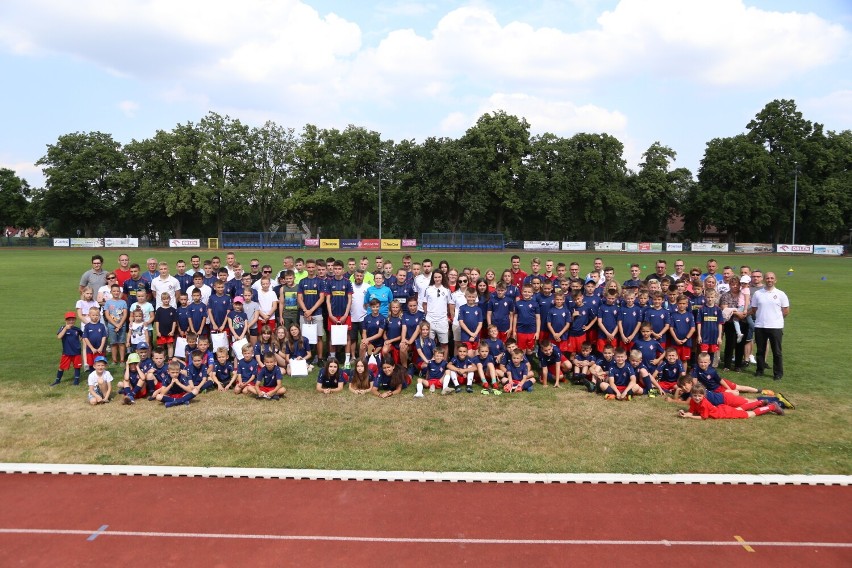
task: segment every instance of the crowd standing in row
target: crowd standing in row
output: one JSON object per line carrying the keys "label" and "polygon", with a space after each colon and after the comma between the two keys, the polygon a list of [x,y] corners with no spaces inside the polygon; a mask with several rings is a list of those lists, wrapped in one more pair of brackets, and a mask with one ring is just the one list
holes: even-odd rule
{"label": "crowd standing in row", "polygon": [[[614,268],[595,258],[593,269],[581,277],[580,265],[532,258],[528,274],[516,254],[502,273],[470,267],[459,269],[427,259],[417,263],[404,254],[400,268],[378,255],[371,271],[370,259],[303,259],[286,256],[275,278],[272,267],[251,259],[248,273],[229,251],[223,266],[220,258],[179,260],[172,275],[168,264],[149,257],[144,272],[123,253],[116,270],[105,272],[101,255],[92,256],[92,269],[82,275],[76,312],[68,312],[57,334],[64,348],[54,385],[60,384],[64,371],[74,367],[74,384],[78,384],[83,363],[95,369],[88,377],[91,404],[110,401],[112,376],[107,369],[107,349],[115,365],[125,365],[120,391],[129,405],[142,395],[170,406],[185,404],[205,390],[229,390],[271,400],[287,396],[282,377],[303,374],[320,365],[316,389],[328,395],[345,389],[390,398],[415,382],[415,397],[423,397],[426,389],[443,393],[472,392],[478,383],[484,395],[528,391],[536,384],[558,387],[568,381],[612,399],[662,395],[691,401],[691,411],[683,416],[745,417],[781,409],[774,401],[744,408],[738,393],[760,391],[720,377],[715,367],[739,372],[754,363],[757,376],[764,375],[767,342],[772,347],[774,379],[783,377],[781,339],[790,304],[785,294],[775,287],[775,275],[740,265],[738,276],[730,265],[719,271],[716,259],[707,260],[705,273],[677,259],[670,275],[666,259],[656,261],[655,272],[642,278],[639,264],[629,265],[630,278],[618,284]],[[738,416],[714,416],[710,408],[737,408]]]}

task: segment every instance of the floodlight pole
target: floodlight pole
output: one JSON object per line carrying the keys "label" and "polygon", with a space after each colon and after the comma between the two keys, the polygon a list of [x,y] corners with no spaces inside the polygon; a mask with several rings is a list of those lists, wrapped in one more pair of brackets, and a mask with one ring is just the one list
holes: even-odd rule
{"label": "floodlight pole", "polygon": [[792,237],[792,244],[795,245],[796,241],[796,230],[797,208],[797,179],[799,171],[798,163],[794,161],[794,205],[793,214]]}
{"label": "floodlight pole", "polygon": [[381,242],[382,236],[382,200],[381,177],[381,167],[379,168],[378,183],[378,237]]}

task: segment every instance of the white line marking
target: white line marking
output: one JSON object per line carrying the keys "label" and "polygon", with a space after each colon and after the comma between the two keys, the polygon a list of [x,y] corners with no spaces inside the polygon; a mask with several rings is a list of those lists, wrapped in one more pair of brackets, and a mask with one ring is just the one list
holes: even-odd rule
{"label": "white line marking", "polygon": [[[105,530],[97,532],[97,536],[164,538],[255,540],[305,541],[318,541],[372,543],[429,544],[474,544],[533,545],[579,545],[598,546],[602,545],[629,546],[702,546],[741,547],[745,545],[768,547],[846,548],[852,548],[852,543],[839,542],[781,541],[750,542],[730,541],[709,541],[687,540],[682,541],[662,540],[532,539],[455,538],[426,538],[306,535],[246,534],[220,533],[192,533]],[[91,536],[92,530],[13,528],[0,528],[0,534],[74,535]]]}
{"label": "white line marking", "polygon": [[177,477],[296,479],[313,480],[335,480],[443,482],[597,484],[701,484],[744,485],[818,485],[847,486],[852,485],[852,476],[842,475],[786,475],[774,474],[752,475],[721,474],[589,474],[485,472],[439,472],[291,469],[212,467],[141,466],[131,465],[55,464],[1,463],[0,473],[15,474],[62,474]]}

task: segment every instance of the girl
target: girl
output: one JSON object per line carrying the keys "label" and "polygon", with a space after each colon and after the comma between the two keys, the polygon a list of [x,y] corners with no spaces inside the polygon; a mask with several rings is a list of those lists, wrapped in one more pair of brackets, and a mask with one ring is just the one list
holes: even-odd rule
{"label": "girl", "polygon": [[130,319],[129,330],[126,341],[127,351],[130,353],[135,353],[139,343],[147,343],[147,334],[142,309],[140,308],[131,313]]}
{"label": "girl", "polygon": [[432,360],[436,345],[434,340],[430,337],[431,329],[431,325],[426,321],[420,322],[420,334],[417,338],[414,343],[416,355],[413,364],[418,373],[422,372],[431,360]]}
{"label": "girl", "polygon": [[316,390],[325,394],[339,393],[343,390],[345,383],[349,380],[344,371],[341,370],[339,364],[335,358],[329,358],[326,363],[325,367],[320,370],[317,380]]}
{"label": "girl", "polygon": [[349,390],[357,394],[364,394],[370,392],[373,382],[373,378],[367,368],[366,362],[362,359],[357,359],[353,369],[349,384]]}
{"label": "girl", "polygon": [[95,307],[99,307],[99,303],[94,298],[94,293],[91,287],[85,286],[82,292],[80,300],[77,301],[76,306],[77,316],[81,322],[81,328],[86,324],[90,323],[89,312],[90,308]]}
{"label": "girl", "polygon": [[402,309],[398,300],[393,300],[390,305],[390,312],[386,322],[384,341],[382,349],[382,356],[392,355],[395,361],[399,362],[399,347],[402,336]]}
{"label": "girl", "polygon": [[493,293],[496,288],[496,273],[491,269],[486,270],[484,278],[488,287],[489,293]]}
{"label": "girl", "polygon": [[446,274],[449,272],[450,268],[449,264],[447,260],[441,260],[438,265],[438,271],[442,272],[442,273]]}
{"label": "girl", "polygon": [[[299,324],[292,324],[289,329],[290,336],[286,345],[287,365],[287,375],[292,374],[289,363],[291,359],[299,359],[310,360],[312,356],[308,339],[302,336]],[[312,366],[308,365],[308,372],[312,371]]]}
{"label": "girl", "polygon": [[506,286],[506,297],[516,300],[520,297],[520,291],[518,287],[513,284],[513,275],[510,269],[505,269],[501,275],[501,279]]}
{"label": "girl", "polygon": [[382,398],[388,398],[401,392],[401,390],[407,386],[409,379],[403,368],[399,365],[395,365],[392,357],[386,357],[383,361],[378,375],[372,387],[371,392],[376,396]]}
{"label": "girl", "polygon": [[286,371],[289,360],[287,352],[287,346],[289,342],[289,334],[288,329],[282,326],[278,326],[275,331],[273,340],[277,346],[276,361],[279,367],[281,367],[285,373]]}
{"label": "girl", "polygon": [[276,354],[278,350],[277,342],[273,342],[273,333],[271,327],[268,325],[264,325],[261,329],[259,340],[254,347],[254,355],[259,368],[263,365],[263,356],[268,353]]}

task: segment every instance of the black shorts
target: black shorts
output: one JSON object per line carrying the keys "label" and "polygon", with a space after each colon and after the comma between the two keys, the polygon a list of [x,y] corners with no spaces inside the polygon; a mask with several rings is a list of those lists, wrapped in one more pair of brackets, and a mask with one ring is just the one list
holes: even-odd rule
{"label": "black shorts", "polygon": [[364,330],[363,326],[363,322],[356,322],[352,321],[349,333],[350,340],[357,343],[359,340],[359,333],[362,333]]}

